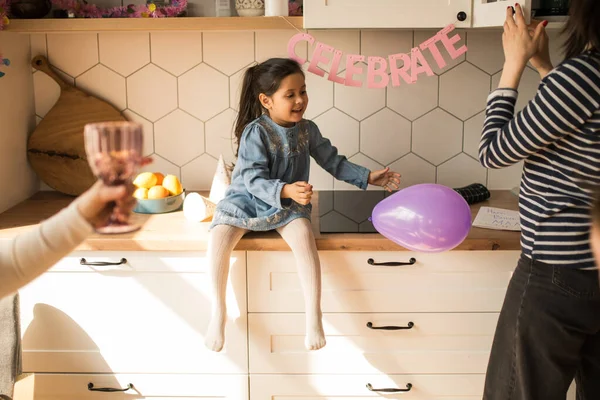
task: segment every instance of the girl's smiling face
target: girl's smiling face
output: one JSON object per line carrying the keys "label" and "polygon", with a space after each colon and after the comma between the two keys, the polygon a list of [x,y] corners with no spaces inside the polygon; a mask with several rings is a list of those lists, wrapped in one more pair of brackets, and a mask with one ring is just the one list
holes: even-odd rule
{"label": "girl's smiling face", "polygon": [[268,114],[273,121],[279,125],[289,127],[294,125],[302,120],[305,111],[308,104],[308,97],[306,89],[305,78],[303,74],[297,73],[287,76],[282,80],[278,90],[271,96],[267,96],[261,92],[259,99],[262,105],[268,112]]}

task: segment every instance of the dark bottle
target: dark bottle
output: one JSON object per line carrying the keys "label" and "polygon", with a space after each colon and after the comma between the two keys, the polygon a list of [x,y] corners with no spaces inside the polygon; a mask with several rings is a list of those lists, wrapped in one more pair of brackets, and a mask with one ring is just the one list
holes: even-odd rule
{"label": "dark bottle", "polygon": [[484,201],[490,198],[490,193],[488,189],[482,184],[478,183],[474,183],[464,187],[453,189],[458,193],[466,200],[468,204],[472,204]]}

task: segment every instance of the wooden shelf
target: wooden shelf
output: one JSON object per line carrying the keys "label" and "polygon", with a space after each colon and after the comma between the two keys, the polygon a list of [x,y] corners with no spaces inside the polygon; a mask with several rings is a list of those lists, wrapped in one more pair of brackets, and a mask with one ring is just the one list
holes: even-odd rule
{"label": "wooden shelf", "polygon": [[[10,23],[4,30],[8,32],[27,33],[89,32],[116,31],[239,31],[303,29],[303,17],[180,17],[178,18],[107,18],[89,19],[85,18],[55,19],[50,18],[38,19],[11,19]],[[547,30],[561,30],[564,25],[564,19],[550,20]],[[479,30],[501,30],[503,27],[488,27],[486,28],[473,28]],[[414,28],[401,28],[405,30]]]}
{"label": "wooden shelf", "polygon": [[230,31],[272,30],[303,29],[303,17],[179,17],[177,18],[109,18],[87,19],[82,18],[56,19],[47,18],[41,19],[11,19],[10,23],[4,30],[8,32],[29,33],[76,32],[86,31],[90,32],[113,31]]}

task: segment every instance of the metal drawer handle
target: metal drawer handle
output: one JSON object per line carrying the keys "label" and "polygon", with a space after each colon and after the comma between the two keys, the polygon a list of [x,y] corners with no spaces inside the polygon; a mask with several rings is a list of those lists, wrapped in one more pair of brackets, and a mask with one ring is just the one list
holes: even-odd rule
{"label": "metal drawer handle", "polygon": [[407,383],[406,385],[406,389],[393,388],[389,388],[377,389],[373,388],[371,384],[367,382],[366,388],[367,386],[367,389],[373,392],[395,393],[400,392],[408,392],[412,389],[412,385],[411,383]]}
{"label": "metal drawer handle", "polygon": [[110,392],[124,392],[126,391],[134,388],[133,384],[129,383],[126,388],[118,389],[120,388],[107,388],[109,387],[103,388],[95,388],[93,383],[89,382],[87,386],[89,391]]}
{"label": "metal drawer handle", "polygon": [[366,326],[370,329],[379,330],[406,330],[414,328],[414,324],[411,320],[410,322],[408,322],[407,326],[387,326],[375,327],[372,322],[367,322]]}
{"label": "metal drawer handle", "polygon": [[121,258],[121,260],[117,262],[88,262],[85,258],[81,258],[80,260],[80,264],[82,265],[91,266],[115,266],[124,264],[128,263],[126,258]]}
{"label": "metal drawer handle", "polygon": [[367,261],[368,264],[376,266],[400,266],[411,265],[415,264],[417,260],[414,258],[410,258],[408,262],[386,262],[376,263],[373,258],[369,258]]}

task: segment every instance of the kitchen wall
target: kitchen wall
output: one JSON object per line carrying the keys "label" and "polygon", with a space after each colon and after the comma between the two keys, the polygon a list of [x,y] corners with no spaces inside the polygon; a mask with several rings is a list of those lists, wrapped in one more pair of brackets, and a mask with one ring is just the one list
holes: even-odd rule
{"label": "kitchen wall", "polygon": [[[66,80],[112,103],[129,118],[144,123],[146,138],[146,154],[152,154],[155,161],[148,169],[179,175],[186,189],[209,189],[219,154],[229,161],[233,159],[232,127],[238,103],[240,79],[246,67],[271,57],[286,56],[288,39],[297,32],[289,31],[217,32],[100,33],[31,35],[32,55],[45,54]],[[493,189],[510,189],[518,184],[522,165],[495,171],[483,169],[476,158],[487,95],[497,85],[504,60],[499,30],[459,32],[469,51],[432,77],[421,75],[416,84],[384,89],[354,88],[336,84],[311,73],[306,74],[310,102],[306,116],[316,122],[323,133],[351,160],[372,169],[389,166],[403,175],[403,186],[431,181],[457,188],[478,181]],[[350,31],[310,31],[315,38],[345,52],[376,56],[408,51],[432,35],[434,31]],[[38,120],[43,117],[58,97],[58,86],[41,72],[34,72],[33,77],[35,92],[35,108]],[[346,189],[351,187],[334,179],[314,164],[311,170],[311,180],[317,189]],[[534,95],[539,81],[537,73],[528,67],[521,82],[519,108]],[[303,57],[310,56],[312,49],[304,43],[295,50]],[[560,56],[554,39],[553,57],[556,63]]]}
{"label": "kitchen wall", "polygon": [[30,53],[29,36],[3,32],[0,36],[0,54],[11,61],[10,67],[2,66],[0,70],[6,74],[0,80],[0,136],[1,140],[0,153],[0,185],[2,194],[0,198],[0,213],[27,198],[39,189],[39,181],[27,163],[26,149],[28,135],[34,127],[34,114],[33,91],[30,62]]}

